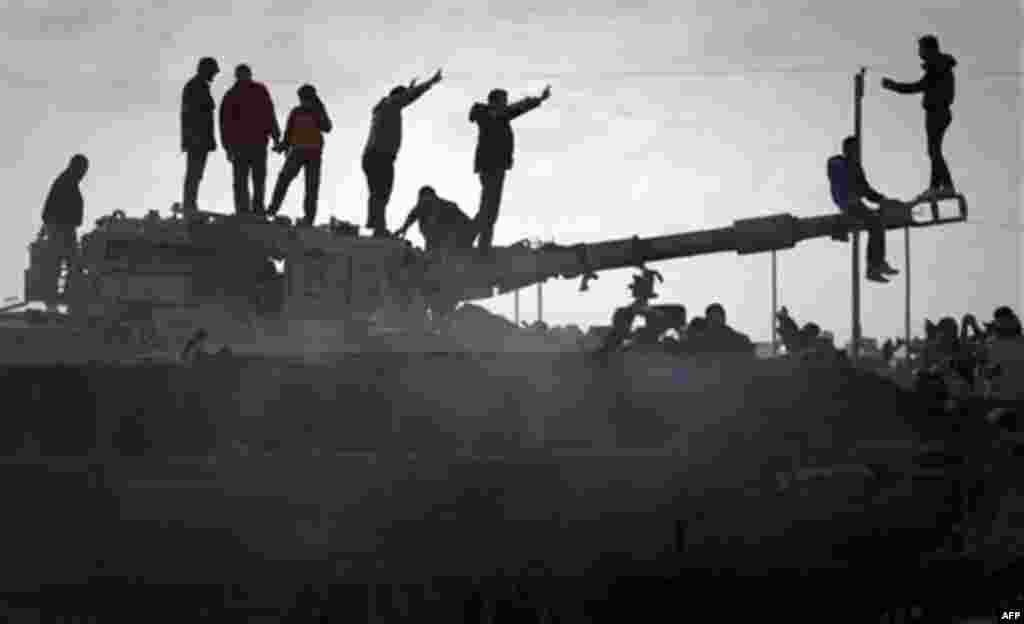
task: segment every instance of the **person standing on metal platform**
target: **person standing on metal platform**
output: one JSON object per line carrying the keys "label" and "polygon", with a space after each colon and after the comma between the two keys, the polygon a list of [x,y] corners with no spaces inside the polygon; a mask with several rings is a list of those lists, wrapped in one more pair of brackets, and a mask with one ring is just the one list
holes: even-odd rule
{"label": "person standing on metal platform", "polygon": [[43,227],[47,241],[47,249],[50,260],[47,264],[48,274],[48,283],[52,284],[51,297],[45,302],[48,310],[55,311],[59,298],[59,281],[62,265],[66,264],[68,269],[68,284],[71,280],[71,275],[77,264],[77,250],[76,229],[83,224],[84,200],[79,186],[89,167],[89,160],[83,154],[74,154],[67,167],[54,181],[46,198],[42,215]]}
{"label": "person standing on metal platform", "polygon": [[301,170],[305,169],[305,183],[304,216],[302,224],[312,227],[316,214],[322,167],[322,154],[324,146],[324,134],[330,132],[333,126],[325,107],[313,86],[306,84],[299,88],[297,92],[300,102],[291,112],[286,125],[283,142],[275,148],[275,152],[287,152],[287,158],[279,174],[268,211],[271,216],[276,215],[282,204],[290,184]]}
{"label": "person standing on metal platform", "polygon": [[938,39],[933,35],[926,35],[919,39],[919,55],[922,60],[925,74],[919,81],[912,83],[900,83],[888,78],[882,80],[883,88],[902,94],[924,93],[922,103],[925,113],[928,155],[931,161],[931,174],[929,188],[920,195],[920,199],[930,199],[952,196],[956,191],[948,167],[942,152],[943,138],[952,121],[951,107],[954,101],[955,89],[955,81],[953,69],[958,63],[954,57],[940,51]]}
{"label": "person standing on metal platform", "polygon": [[858,139],[854,136],[848,136],[842,143],[843,154],[833,156],[828,160],[827,169],[833,201],[842,213],[859,221],[868,232],[866,279],[881,283],[887,283],[886,275],[895,275],[899,272],[890,266],[885,259],[885,230],[880,211],[873,210],[862,201],[866,199],[881,205],[893,201],[878,192],[868,183],[860,161]]}
{"label": "person standing on metal platform", "polygon": [[481,184],[481,194],[479,211],[475,218],[479,229],[479,249],[486,254],[490,251],[493,237],[493,231],[498,215],[506,172],[513,166],[514,137],[510,122],[523,114],[536,108],[551,96],[551,89],[548,85],[539,97],[529,97],[508,105],[508,92],[502,89],[494,89],[489,93],[487,104],[474,103],[469,114],[469,121],[478,125],[478,138],[474,162],[474,172],[478,174]]}
{"label": "person standing on metal platform", "polygon": [[[268,138],[272,138],[275,149],[281,141],[281,132],[270,93],[264,84],[253,81],[251,68],[245,64],[239,64],[235,70],[236,82],[223,97],[220,109],[221,142],[233,169],[233,186],[236,214],[263,214],[265,209],[265,191],[268,153],[267,148]],[[250,174],[252,178],[252,194],[250,203],[249,182]]]}
{"label": "person standing on metal platform", "polygon": [[373,108],[371,128],[362,156],[362,168],[367,180],[369,194],[366,227],[373,230],[375,237],[388,237],[386,223],[386,208],[392,192],[394,180],[394,164],[401,145],[402,137],[402,110],[415,101],[442,79],[440,68],[427,82],[417,85],[414,78],[408,87],[400,85],[393,88],[387,97],[382,98]]}
{"label": "person standing on metal platform", "polygon": [[184,183],[182,209],[185,216],[194,215],[197,210],[197,195],[209,153],[217,149],[214,133],[214,117],[215,103],[210,91],[210,85],[219,71],[219,67],[216,60],[210,57],[204,57],[199,61],[196,75],[188,81],[183,90],[181,109],[181,149],[187,156],[186,173]]}

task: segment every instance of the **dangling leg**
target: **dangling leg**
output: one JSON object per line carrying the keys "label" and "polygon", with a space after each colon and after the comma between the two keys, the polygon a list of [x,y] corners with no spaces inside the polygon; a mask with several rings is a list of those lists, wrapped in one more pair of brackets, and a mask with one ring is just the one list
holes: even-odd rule
{"label": "dangling leg", "polygon": [[276,215],[282,204],[290,184],[294,179],[302,166],[302,161],[300,153],[298,149],[292,149],[283,165],[276,182],[271,203],[268,209],[269,215]]}

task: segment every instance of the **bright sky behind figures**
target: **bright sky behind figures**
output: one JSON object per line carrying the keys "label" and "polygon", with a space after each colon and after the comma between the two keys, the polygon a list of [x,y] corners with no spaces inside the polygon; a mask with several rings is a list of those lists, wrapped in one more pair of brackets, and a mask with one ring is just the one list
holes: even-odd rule
{"label": "bright sky behind figures", "polygon": [[[74,152],[86,153],[92,164],[84,184],[86,225],[118,208],[136,217],[179,201],[185,162],[178,142],[180,94],[201,56],[215,56],[223,69],[212,87],[217,103],[233,82],[232,67],[244,61],[270,89],[282,123],[302,82],[315,84],[336,125],[327,140],[319,217],[364,222],[367,191],[359,163],[373,105],[393,86],[444,68],[444,81],[407,110],[388,222],[393,229],[405,218],[421,185],[430,184],[473,216],[480,186],[471,169],[476,128],[467,120],[468,108],[495,87],[505,87],[513,100],[552,84],[553,98],[516,122],[516,164],[508,177],[494,244],[534,237],[566,244],[721,227],[737,219],[781,212],[807,216],[832,212],[824,164],[853,126],[853,75],[867,65],[863,151],[869,181],[884,194],[908,199],[927,186],[928,166],[920,96],[902,96],[880,89],[882,76],[910,82],[922,75],[915,42],[921,34],[936,33],[944,50],[957,57],[957,98],[945,150],[954,179],[971,204],[971,223],[914,231],[912,316],[919,334],[923,318],[970,312],[987,318],[998,304],[1022,307],[1021,97],[1021,8],[1018,2],[779,0],[674,0],[670,2],[476,2],[469,9],[449,2],[376,2],[359,7],[327,1],[89,2],[13,2],[0,10],[0,79],[4,87],[8,145],[0,154],[6,223],[0,230],[0,297],[18,296],[48,186]],[[756,340],[769,340],[770,257],[720,254],[653,264],[665,275],[658,302],[681,302],[695,315],[714,300],[727,307],[730,323]],[[780,300],[798,320],[814,320],[844,341],[849,337],[849,246],[826,240],[805,242],[779,256]],[[578,280],[549,282],[544,289],[544,320],[550,324],[606,324],[614,307],[628,302],[631,269],[602,274],[587,293],[577,293]],[[863,335],[902,336],[904,285],[899,276],[890,285],[863,284]],[[202,209],[232,212],[230,165],[219,151],[207,166],[199,197]],[[903,270],[903,235],[889,234],[889,262]],[[512,294],[483,302],[493,312],[512,317]],[[290,194],[281,213],[301,216],[301,183]],[[535,320],[534,289],[521,295],[522,320]],[[268,181],[271,185],[283,160],[272,155]]]}

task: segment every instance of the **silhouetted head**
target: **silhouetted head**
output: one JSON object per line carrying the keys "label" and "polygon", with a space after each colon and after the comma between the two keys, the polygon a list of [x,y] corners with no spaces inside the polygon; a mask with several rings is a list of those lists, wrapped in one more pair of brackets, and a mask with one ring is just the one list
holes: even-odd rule
{"label": "silhouetted head", "polygon": [[821,331],[820,326],[813,322],[809,322],[804,325],[801,331],[804,337],[808,339],[818,339],[821,335]]}
{"label": "silhouetted head", "polygon": [[955,319],[947,316],[942,318],[937,325],[936,337],[938,341],[945,343],[950,343],[957,339],[958,335],[958,325]]}
{"label": "silhouetted head", "polygon": [[994,310],[992,328],[995,335],[1001,337],[1010,337],[1022,335],[1022,328],[1020,320],[1010,307],[1006,306],[1002,306]]}
{"label": "silhouetted head", "polygon": [[198,62],[197,74],[209,82],[213,80],[217,73],[219,73],[219,66],[216,60],[211,57],[204,57]]}
{"label": "silhouetted head", "polygon": [[705,316],[709,327],[721,327],[726,325],[726,316],[724,308],[720,303],[713,303],[708,305],[705,311]]}
{"label": "silhouetted head", "polygon": [[692,336],[697,334],[707,328],[707,322],[705,318],[698,316],[691,319],[687,327],[688,334]]}
{"label": "silhouetted head", "polygon": [[929,34],[921,37],[918,41],[918,47],[919,55],[922,60],[927,61],[939,55],[940,53],[939,43],[937,37]]}
{"label": "silhouetted head", "polygon": [[389,93],[389,97],[392,97],[404,94],[407,90],[407,86],[399,85],[393,88]]}
{"label": "silhouetted head", "polygon": [[850,159],[856,159],[858,155],[859,141],[856,136],[851,135],[845,138],[842,143],[843,156]]}
{"label": "silhouetted head", "polygon": [[488,104],[495,108],[502,109],[506,107],[508,102],[508,94],[506,90],[502,89],[494,89],[488,93]]}
{"label": "silhouetted head", "polygon": [[430,200],[436,197],[436,191],[432,186],[426,185],[419,189],[418,197],[420,201]]}
{"label": "silhouetted head", "polygon": [[317,94],[315,89],[312,85],[306,84],[297,89],[297,94],[299,99],[302,104],[311,104],[315,102],[317,98]]}
{"label": "silhouetted head", "polygon": [[252,71],[250,67],[246,64],[239,64],[235,69],[235,75],[236,79],[240,82],[250,82],[252,79]]}
{"label": "silhouetted head", "polygon": [[68,167],[68,169],[78,180],[82,179],[88,170],[89,162],[86,156],[78,153],[71,157]]}

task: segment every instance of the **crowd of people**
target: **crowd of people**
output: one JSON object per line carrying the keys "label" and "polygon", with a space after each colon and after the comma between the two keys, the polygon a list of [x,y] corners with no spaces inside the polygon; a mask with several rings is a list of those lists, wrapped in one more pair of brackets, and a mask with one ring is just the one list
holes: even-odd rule
{"label": "crowd of people", "polygon": [[918,355],[918,371],[916,381],[918,388],[943,401],[962,401],[977,397],[996,402],[1018,402],[1024,400],[1024,384],[1020,369],[1024,361],[1024,342],[1021,320],[1011,308],[1002,305],[993,312],[992,320],[980,325],[974,315],[966,314],[958,325],[955,318],[947,316],[934,323],[930,319],[925,322],[925,340]]}

